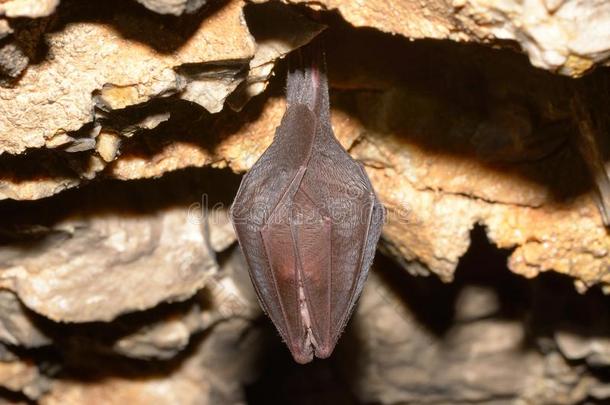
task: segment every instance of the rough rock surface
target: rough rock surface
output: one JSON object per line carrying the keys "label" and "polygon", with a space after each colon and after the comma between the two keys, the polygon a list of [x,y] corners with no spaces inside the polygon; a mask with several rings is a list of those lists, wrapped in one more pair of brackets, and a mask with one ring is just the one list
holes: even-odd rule
{"label": "rough rock surface", "polygon": [[27,210],[5,211],[6,214],[40,222],[27,224],[5,221],[6,236],[13,242],[0,248],[0,283],[2,287],[14,291],[27,307],[55,321],[74,322],[108,321],[123,313],[150,308],[162,302],[184,300],[194,295],[218,269],[212,252],[205,240],[202,225],[191,213],[188,206],[196,200],[197,191],[186,188],[184,184],[198,184],[191,182],[169,184],[164,194],[147,184],[137,185],[129,195],[123,195],[122,184],[114,184],[115,194],[105,195],[110,189],[92,189],[88,192],[58,196],[52,208],[40,211],[38,201]]}
{"label": "rough rock surface", "polygon": [[10,360],[0,360],[0,387],[15,393],[22,393],[26,398],[35,399],[39,397],[48,390],[50,382],[48,378],[41,374],[39,369],[35,363],[30,359],[27,360],[15,358]]}
{"label": "rough rock surface", "polygon": [[[31,67],[19,81],[19,86],[0,89],[3,113],[0,117],[0,153],[21,153],[28,149],[52,149],[54,152],[31,151],[45,155],[43,160],[5,155],[0,163],[0,199],[9,198],[23,200],[43,198],[76,186],[99,175],[104,168],[121,154],[121,140],[154,129],[174,116],[172,127],[183,118],[184,104],[177,103],[175,97],[199,104],[209,112],[216,113],[223,109],[227,97],[231,94],[231,107],[239,109],[251,98],[264,90],[275,61],[308,42],[322,30],[321,26],[286,8],[269,5],[250,19],[252,36],[246,25],[241,1],[233,1],[222,8],[190,16],[185,27],[174,21],[157,20],[131,12],[108,10],[102,7],[76,5],[78,19],[64,11],[60,20],[64,25],[62,30],[47,34],[46,39],[53,58]],[[173,145],[168,158],[158,162],[162,167],[148,168],[150,162],[141,167],[127,167],[115,176],[119,178],[136,178],[149,177],[187,166],[208,164],[212,161],[200,152],[190,156],[191,162],[184,161],[179,145]],[[209,122],[209,114],[198,110],[187,118]],[[36,84],[40,79],[52,84],[41,91]],[[73,42],[72,38],[80,38],[79,47],[64,46]],[[158,38],[153,35],[159,29],[165,30],[166,36]],[[16,175],[14,165],[23,165],[25,170]],[[277,20],[286,22],[279,25],[269,23]],[[152,100],[152,105],[148,109],[144,104]]]}
{"label": "rough rock surface", "polygon": [[217,269],[206,247],[199,224],[189,221],[187,209],[172,209],[149,216],[134,216],[106,218],[102,216],[58,223],[38,242],[45,247],[37,253],[21,255],[22,249],[15,247],[3,252],[1,286],[14,291],[29,308],[56,321],[74,322],[107,321],[122,313],[149,308],[161,302],[183,300],[194,294]]}
{"label": "rough rock surface", "polygon": [[[347,370],[357,395],[366,402],[395,403],[547,403],[568,404],[586,400],[607,388],[607,383],[598,379],[593,371],[581,366],[570,366],[554,344],[549,341],[542,332],[545,328],[555,328],[554,320],[536,311],[547,311],[540,303],[550,291],[531,294],[520,281],[498,271],[492,279],[489,275],[464,277],[457,281],[456,290],[451,291],[428,281],[409,281],[380,272],[381,278],[375,273],[369,281],[352,327],[348,349],[358,350],[360,360]],[[433,318],[423,308],[432,303],[431,294],[445,294],[445,298],[437,303]],[[479,261],[493,268],[496,262],[488,257]],[[390,288],[399,280],[403,281],[402,287]],[[533,325],[527,321],[532,317],[537,321]],[[411,296],[404,299],[407,288]],[[564,309],[562,303],[556,313]],[[570,302],[575,308],[580,304]],[[521,302],[513,301],[518,296]]]}
{"label": "rough rock surface", "polygon": [[[14,350],[0,343],[0,387],[7,392],[14,394],[14,402],[21,403],[27,403],[26,400],[35,400],[48,391],[50,384],[50,380],[41,369],[40,364],[35,361],[35,358],[26,354],[17,355]],[[0,400],[3,403],[11,403],[11,397],[5,398],[6,394]]]}
{"label": "rough rock surface", "polygon": [[[48,54],[54,56],[26,70],[16,87],[0,89],[2,112],[0,116],[0,152],[17,154],[29,148],[69,146],[73,141],[70,132],[76,131],[94,119],[94,106],[99,105],[106,109],[112,110],[146,102],[153,98],[177,93],[189,87],[188,75],[180,75],[175,69],[186,66],[205,68],[206,63],[230,69],[237,62],[246,63],[253,56],[255,45],[243,19],[241,1],[232,1],[209,17],[200,15],[186,27],[167,27],[161,23],[135,13],[125,13],[110,11],[109,22],[92,20],[90,15],[99,11],[95,6],[83,5],[85,21],[63,21],[60,29],[46,35]],[[215,97],[200,101],[205,107],[217,111],[219,107],[215,102],[229,95],[223,86],[217,94],[214,87],[210,92]],[[164,36],[154,34],[163,29]],[[39,85],[41,82],[46,83],[42,91]]]}
{"label": "rough rock surface", "polygon": [[[366,402],[379,402],[384,404],[403,403],[507,403],[516,396],[530,401],[534,399],[526,397],[544,381],[544,357],[535,351],[522,349],[526,331],[519,321],[498,319],[495,315],[458,323],[450,329],[440,334],[420,323],[398,295],[383,285],[374,275],[368,282],[359,307],[352,333],[358,337],[358,342],[351,342],[360,352],[359,358],[369,360],[358,365],[352,380],[359,396]],[[478,299],[479,292],[465,291],[461,301]],[[458,306],[456,316],[463,316]],[[522,370],[515,374],[514,369]]]}
{"label": "rough rock surface", "polygon": [[[182,403],[188,404],[359,403],[596,404],[609,400],[610,318],[607,293],[610,289],[610,179],[608,175],[610,79],[608,71],[610,11],[607,1],[482,1],[259,1],[149,0],[104,2],[0,0],[0,402],[45,404]],[[322,35],[331,83],[332,123],[340,143],[364,165],[388,213],[377,263],[355,316],[332,359],[297,368],[259,307],[227,213],[240,179],[269,145],[286,106],[284,96],[285,55]]]}
{"label": "rough rock surface", "polygon": [[239,338],[249,323],[243,320],[233,319],[214,328],[213,334],[206,339],[199,339],[188,352],[188,356],[164,365],[145,368],[132,363],[108,362],[106,370],[114,372],[105,378],[99,367],[93,367],[88,370],[90,379],[100,378],[100,383],[94,384],[89,383],[80,376],[70,376],[57,380],[49,393],[41,399],[40,403],[45,405],[90,403],[95,404],[191,404],[195,405],[243,403],[243,394],[240,384],[246,381],[253,368],[258,341],[256,333],[252,333],[244,339]]}
{"label": "rough rock surface", "polygon": [[152,11],[162,14],[180,15],[184,13],[190,13],[194,12],[206,4],[208,0],[135,0],[137,1]]}
{"label": "rough rock surface", "polygon": [[0,15],[1,15],[11,18],[23,17],[32,18],[38,18],[47,16],[53,13],[59,3],[59,0],[5,0],[0,5]]}
{"label": "rough rock surface", "polygon": [[[130,332],[123,335],[112,343],[111,350],[115,352],[131,358],[142,359],[172,359],[187,347],[193,335],[211,329],[223,321],[236,317],[247,319],[254,319],[260,315],[260,309],[249,281],[243,277],[247,272],[247,268],[239,247],[235,246],[230,249],[228,259],[219,264],[219,272],[213,279],[208,281],[203,289],[192,299],[181,305],[176,306],[165,314],[157,315],[153,312],[147,317],[155,320],[143,318],[140,322],[141,326]],[[125,318],[121,323],[127,327],[134,322]]]}
{"label": "rough rock surface", "polygon": [[[347,21],[357,27],[371,27],[386,32],[416,39],[428,38],[491,43],[500,43],[507,40],[516,42],[529,57],[534,66],[568,75],[579,76],[598,64],[607,64],[610,53],[610,4],[603,0],[586,1],[576,0],[534,0],[525,2],[514,0],[503,1],[489,0],[455,0],[447,2],[437,0],[389,2],[381,0],[368,0],[357,2],[338,0],[323,0],[314,4],[327,10],[338,10]],[[308,0],[285,0],[291,3],[312,3]]]}
{"label": "rough rock surface", "polygon": [[14,293],[6,290],[0,290],[0,342],[5,345],[20,346],[28,348],[33,348],[51,344],[52,340],[38,325],[39,320],[27,310]]}
{"label": "rough rock surface", "polygon": [[[385,231],[386,249],[402,259],[413,272],[426,272],[428,268],[448,281],[468,245],[469,232],[476,222],[487,226],[489,236],[499,247],[515,249],[509,265],[515,271],[530,277],[550,269],[575,276],[581,288],[609,281],[606,270],[608,241],[594,199],[582,192],[588,177],[570,140],[579,138],[576,120],[568,106],[573,87],[566,80],[533,69],[509,52],[485,51],[466,46],[408,44],[372,32],[352,32],[343,23],[329,19],[329,65],[337,86],[347,89],[340,96],[333,117],[336,132],[346,147],[357,141],[351,152],[369,166],[369,173],[392,215]],[[81,152],[63,152],[43,158],[32,167],[23,157],[5,158],[0,163],[6,174],[2,183],[5,197],[24,199],[40,198],[77,185],[101,173],[124,180],[158,176],[166,172],[192,166],[230,167],[239,173],[248,169],[269,143],[284,108],[280,98],[272,98],[267,102],[259,101],[238,114],[228,111],[213,116],[184,103],[166,101],[156,106],[100,116],[102,128],[91,127],[84,138],[60,137]],[[242,89],[236,90],[234,104],[255,85],[254,93],[264,90],[271,61],[309,40],[320,29],[295,17],[294,23],[270,31],[267,23],[282,14],[277,5],[253,5],[245,15],[260,43],[250,63],[250,72]],[[117,87],[109,87],[99,95],[111,106]],[[229,21],[239,21],[240,7],[230,4],[225,7],[233,12]],[[16,164],[28,168],[17,177],[11,171]],[[472,92],[473,75],[479,75],[482,84]],[[574,180],[569,187],[563,179],[568,173]],[[357,53],[360,46],[371,48],[368,54]],[[83,139],[98,138],[89,148]],[[290,45],[275,45],[287,36]],[[471,62],[455,62],[468,59],[468,55],[476,55]],[[405,63],[406,71],[392,67]],[[189,49],[190,40],[180,50]],[[510,87],[515,80],[522,85]],[[437,115],[447,118],[438,122]]]}

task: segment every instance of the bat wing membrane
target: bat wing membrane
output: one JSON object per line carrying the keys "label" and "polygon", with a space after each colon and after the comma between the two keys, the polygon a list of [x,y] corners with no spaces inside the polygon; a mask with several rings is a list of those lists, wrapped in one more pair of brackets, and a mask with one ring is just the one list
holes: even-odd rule
{"label": "bat wing membrane", "polygon": [[307,165],[315,135],[316,118],[308,108],[302,105],[293,105],[288,108],[277,131],[273,142],[244,177],[231,209],[231,215],[238,239],[249,267],[252,281],[263,309],[270,316],[284,339],[289,340],[288,327],[282,309],[275,304],[281,301],[274,275],[273,275],[261,231],[268,222],[271,215],[275,212],[297,177],[302,176],[303,168]]}
{"label": "bat wing membrane", "polygon": [[374,255],[376,244],[380,234],[383,220],[383,210],[361,165],[352,159],[336,140],[329,126],[319,126],[311,157],[301,187],[313,201],[323,201],[325,205],[321,209],[321,215],[330,219],[331,273],[328,288],[332,290],[328,323],[331,327],[328,340],[319,343],[324,347],[330,346],[331,352],[346,323],[363,286]]}

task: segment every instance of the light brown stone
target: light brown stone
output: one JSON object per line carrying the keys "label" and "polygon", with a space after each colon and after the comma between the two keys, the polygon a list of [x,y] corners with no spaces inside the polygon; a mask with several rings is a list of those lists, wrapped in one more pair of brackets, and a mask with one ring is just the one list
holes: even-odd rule
{"label": "light brown stone", "polygon": [[207,2],[207,0],[136,0],[140,3],[152,11],[163,14],[180,15],[184,13],[191,13],[204,6]]}
{"label": "light brown stone", "polygon": [[9,291],[0,290],[0,342],[7,345],[22,346],[29,348],[44,346],[51,343],[50,337],[39,327],[33,314],[28,311],[19,300],[15,294]]}
{"label": "light brown stone", "polygon": [[68,219],[57,223],[35,246],[36,254],[22,255],[19,244],[1,248],[0,283],[2,287],[14,291],[28,308],[53,320],[67,322],[108,321],[123,313],[150,308],[161,302],[185,300],[197,292],[217,269],[215,261],[207,249],[200,224],[189,219],[188,207],[175,207],[149,213],[117,213],[112,215],[94,214]]}
{"label": "light brown stone", "polygon": [[16,357],[13,359],[0,361],[0,387],[16,393],[21,393],[31,400],[35,400],[48,390],[50,383],[49,379],[41,373],[32,359],[21,359]]}
{"label": "light brown stone", "polygon": [[[183,90],[187,82],[179,77],[175,69],[187,64],[203,64],[213,62],[220,65],[237,61],[247,64],[254,54],[255,45],[243,18],[241,1],[235,0],[226,4],[207,18],[200,17],[193,33],[185,38],[177,31],[162,26],[143,16],[116,13],[116,23],[134,27],[133,38],[123,35],[119,29],[104,21],[69,21],[61,30],[45,35],[52,57],[27,69],[16,88],[0,88],[1,111],[0,116],[0,153],[21,153],[27,148],[39,148],[53,142],[53,138],[79,129],[94,119],[94,107],[97,103],[108,109],[118,109],[148,101],[152,98],[176,94]],[[162,28],[165,35],[157,35]],[[46,83],[42,89],[39,83]]]}
{"label": "light brown stone", "polygon": [[48,16],[52,14],[55,10],[60,1],[58,0],[9,0],[0,3],[0,15],[4,15],[11,18],[21,17],[36,18]]}
{"label": "light brown stone", "polygon": [[[597,64],[606,64],[610,51],[610,4],[603,0],[585,2],[579,1],[563,1],[551,2],[540,0],[525,2],[514,0],[503,1],[489,0],[456,0],[445,2],[436,0],[388,2],[381,0],[368,0],[357,2],[342,0],[326,0],[314,3],[313,7],[337,11],[351,24],[357,27],[371,27],[387,33],[400,35],[413,39],[431,38],[484,43],[500,43],[507,40],[515,41],[529,57],[534,66],[572,76],[580,76]],[[285,2],[311,4],[310,0],[287,0]]]}

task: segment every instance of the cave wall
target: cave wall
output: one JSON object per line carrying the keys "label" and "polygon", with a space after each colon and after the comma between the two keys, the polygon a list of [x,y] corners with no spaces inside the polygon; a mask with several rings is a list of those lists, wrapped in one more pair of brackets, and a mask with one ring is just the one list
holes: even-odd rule
{"label": "cave wall", "polygon": [[[610,397],[607,369],[610,365],[609,254],[610,180],[607,175],[610,84],[610,3],[603,1],[379,1],[263,2],[186,0],[122,2],[0,0],[0,385],[6,402],[75,403],[283,403],[294,400],[342,403],[508,403],[557,404],[602,403]],[[241,178],[271,142],[285,108],[285,56],[318,36],[323,38],[330,80],[333,128],[340,142],[366,169],[388,214],[372,273],[356,313],[332,359],[299,368],[286,359],[287,351],[259,309],[227,213]]]}

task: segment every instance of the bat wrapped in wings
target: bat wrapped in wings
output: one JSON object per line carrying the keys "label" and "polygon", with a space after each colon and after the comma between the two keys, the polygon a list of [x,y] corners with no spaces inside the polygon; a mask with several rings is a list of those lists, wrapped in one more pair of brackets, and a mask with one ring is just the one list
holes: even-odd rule
{"label": "bat wrapped in wings", "polygon": [[297,362],[306,364],[315,357],[324,358],[330,356],[360,294],[374,256],[384,217],[384,210],[377,198],[363,166],[352,159],[334,136],[330,120],[328,86],[322,54],[317,45],[310,45],[305,49],[291,56],[287,82],[287,108],[271,145],[243,178],[231,210],[232,220],[249,268],[251,278],[262,307],[272,320]]}

